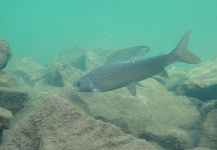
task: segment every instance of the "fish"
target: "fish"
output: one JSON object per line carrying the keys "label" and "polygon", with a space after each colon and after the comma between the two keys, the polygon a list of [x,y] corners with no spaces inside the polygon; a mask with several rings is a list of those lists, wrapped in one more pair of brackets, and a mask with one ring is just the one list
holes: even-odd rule
{"label": "fish", "polygon": [[197,64],[201,62],[200,58],[194,54],[187,50],[189,39],[190,39],[191,31],[187,31],[183,36],[176,47],[171,52],[167,54],[163,54],[156,56],[148,58],[144,58],[144,55],[149,51],[149,47],[145,46],[138,46],[127,48],[120,49],[114,52],[106,59],[105,64],[98,68],[88,73],[77,80],[72,84],[72,89],[81,92],[88,92],[99,93],[113,90],[124,87],[127,87],[128,91],[134,96],[136,96],[136,87],[139,81],[144,80],[151,77],[156,75],[160,75],[168,79],[168,75],[165,69],[168,66],[176,62],[182,62],[190,64]]}

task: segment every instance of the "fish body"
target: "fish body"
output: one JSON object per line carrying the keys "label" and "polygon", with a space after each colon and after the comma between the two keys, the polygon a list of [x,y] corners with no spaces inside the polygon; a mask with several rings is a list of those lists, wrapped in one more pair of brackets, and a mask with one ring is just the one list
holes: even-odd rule
{"label": "fish body", "polygon": [[[148,52],[149,48],[144,46],[129,48],[131,49],[124,49],[115,52],[106,60],[106,64],[94,70],[77,80],[73,85],[73,89],[82,92],[91,92],[98,91],[103,92],[112,90],[127,86],[128,89],[132,95],[136,96],[136,82],[146,79],[153,76],[157,74],[162,74],[167,77],[167,72],[163,69],[174,62],[182,61],[182,62],[195,64],[200,62],[200,59],[195,55],[187,50],[188,41],[190,36],[190,32],[187,32],[183,37],[175,49],[171,53],[148,58],[134,59],[133,57],[139,53],[143,52],[144,53]],[[119,61],[119,56],[120,58],[121,61]]]}

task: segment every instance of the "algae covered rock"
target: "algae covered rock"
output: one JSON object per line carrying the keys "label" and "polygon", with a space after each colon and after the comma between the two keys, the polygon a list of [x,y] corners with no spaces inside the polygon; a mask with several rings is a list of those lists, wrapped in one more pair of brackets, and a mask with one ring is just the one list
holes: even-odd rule
{"label": "algae covered rock", "polygon": [[43,82],[44,79],[46,74],[47,68],[43,66],[34,60],[33,58],[28,57],[26,58],[16,59],[11,62],[11,63],[8,70],[13,74],[17,76],[19,78],[23,80],[27,85],[32,86],[33,86],[40,82]]}
{"label": "algae covered rock", "polygon": [[181,83],[177,89],[177,92],[180,94],[187,95],[187,96],[196,98],[200,100],[205,101],[213,99],[217,99],[217,64],[217,59],[216,59],[211,62],[209,62],[203,63],[199,65],[191,70],[190,70],[182,84]]}
{"label": "algae covered rock", "polygon": [[11,120],[13,118],[13,114],[9,111],[0,107],[0,145],[2,141],[2,135],[3,129],[8,129],[9,125],[10,118]]}
{"label": "algae covered rock", "polygon": [[71,103],[63,98],[57,96],[53,96],[48,99],[35,113],[21,121],[12,129],[9,134],[3,141],[1,146],[1,150],[13,150],[18,149],[27,150],[50,150],[48,149],[56,150],[69,149],[82,150],[86,149],[111,150],[109,149],[118,150],[127,150],[138,149],[156,150],[161,148],[151,144],[144,140],[138,139],[129,135],[124,134],[122,131],[113,125],[99,121],[89,117]]}
{"label": "algae covered rock", "polygon": [[2,129],[6,128],[7,129],[9,125],[9,121],[12,117],[13,119],[13,114],[9,111],[5,109],[0,107],[0,129]]}
{"label": "algae covered rock", "polygon": [[5,71],[1,70],[0,73],[0,87],[12,87],[17,86],[18,82],[18,80],[14,77],[15,76]]}
{"label": "algae covered rock", "polygon": [[19,90],[15,88],[12,88],[0,87],[0,97],[1,95],[0,101],[0,105],[1,107],[9,110],[14,114],[16,113],[23,108],[25,103],[28,99],[28,94],[23,91]]}
{"label": "algae covered rock", "polygon": [[208,113],[213,110],[216,109],[217,109],[217,100],[209,100],[211,101],[207,101],[206,103],[202,103],[204,104],[200,107],[199,112],[200,112],[203,119],[205,119]]}
{"label": "algae covered rock", "polygon": [[83,73],[77,69],[70,65],[66,63],[62,62],[53,62],[49,64],[47,68],[46,78],[46,83],[49,85],[59,87],[66,87],[71,89],[72,84],[75,79],[78,78],[83,75]]}
{"label": "algae covered rock", "polygon": [[0,38],[0,70],[4,68],[6,67],[4,66],[6,66],[8,61],[11,56],[11,51],[10,50],[9,43],[5,40]]}
{"label": "algae covered rock", "polygon": [[145,139],[149,141],[156,142],[163,146],[167,148],[176,150],[181,149],[194,148],[198,140],[198,136],[201,122],[201,118],[200,114],[192,103],[187,97],[175,95],[172,93],[167,91],[165,87],[153,79],[148,79],[140,83],[144,86],[142,87],[137,86],[137,97],[133,97],[125,88],[103,93],[100,100],[96,100],[92,93],[76,93],[74,92],[68,93],[68,97],[73,103],[75,100],[77,105],[79,100],[87,105],[92,115],[97,119],[114,124],[124,131],[126,133],[133,135],[133,136]]}
{"label": "algae covered rock", "polygon": [[108,49],[99,48],[91,49],[83,48],[79,47],[75,47],[69,50],[63,51],[54,59],[54,62],[63,62],[72,66],[78,69],[83,72],[89,72],[98,67],[102,66],[108,55],[112,53],[114,50]]}
{"label": "algae covered rock", "polygon": [[206,117],[202,127],[202,131],[199,143],[198,145],[201,147],[206,147],[212,149],[212,150],[217,149],[217,116],[216,118],[217,114],[217,109],[214,109],[208,113]]}

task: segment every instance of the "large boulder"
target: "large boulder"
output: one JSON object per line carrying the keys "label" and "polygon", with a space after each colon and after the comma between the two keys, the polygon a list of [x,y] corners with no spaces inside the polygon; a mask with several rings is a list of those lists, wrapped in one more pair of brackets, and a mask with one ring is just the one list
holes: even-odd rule
{"label": "large boulder", "polygon": [[200,111],[203,121],[205,119],[208,113],[214,109],[217,109],[217,100],[211,100],[209,101],[205,102],[207,103],[203,103],[203,105],[201,105],[200,109],[199,107],[199,113]]}
{"label": "large boulder", "polygon": [[3,129],[7,129],[8,128],[10,119],[14,118],[13,117],[13,114],[9,111],[0,107],[0,145],[2,141],[2,135]]}
{"label": "large boulder", "polygon": [[67,100],[57,96],[53,96],[48,99],[41,107],[30,116],[18,122],[16,126],[12,129],[4,140],[1,146],[1,150],[14,150],[18,149],[27,150],[58,150],[67,149],[82,150],[86,149],[111,150],[123,150],[142,149],[153,150],[162,149],[143,140],[137,139],[134,137],[125,134],[119,129],[113,125],[99,121],[89,117]]}
{"label": "large boulder", "polygon": [[134,97],[124,88],[108,92],[102,93],[100,100],[96,100],[93,93],[82,93],[71,91],[67,92],[68,97],[71,101],[76,103],[78,106],[85,103],[88,106],[91,113],[95,118],[114,124],[122,129],[126,133],[131,134],[136,137],[142,138],[150,141],[157,142],[164,147],[175,150],[191,148],[195,147],[198,137],[201,120],[200,114],[192,103],[187,97],[174,95],[173,93],[167,91],[165,87],[153,79],[148,79],[140,83],[144,86],[142,87],[137,86],[137,97]]}
{"label": "large boulder", "polygon": [[9,121],[12,117],[13,119],[13,114],[11,113],[12,112],[0,107],[0,129],[7,129],[9,125]]}
{"label": "large boulder", "polygon": [[4,68],[5,68],[5,66],[7,65],[9,58],[10,60],[11,55],[10,46],[9,48],[9,43],[5,40],[0,38],[0,70]]}
{"label": "large boulder", "polygon": [[53,62],[49,64],[47,68],[46,78],[46,83],[49,85],[59,87],[64,87],[71,88],[72,84],[76,78],[78,78],[83,75],[85,74],[83,73],[77,69],[76,69],[72,66],[66,63],[62,62]]}
{"label": "large boulder", "polygon": [[18,80],[14,77],[15,76],[5,71],[1,70],[0,73],[0,87],[13,87],[18,85],[18,81],[20,80]]}
{"label": "large boulder", "polygon": [[19,90],[15,88],[0,87],[0,105],[1,107],[9,110],[14,114],[16,113],[24,107],[26,101],[27,102],[28,100],[28,96],[26,92]]}
{"label": "large boulder", "polygon": [[14,59],[13,62],[12,61],[9,67],[8,66],[8,71],[13,74],[17,76],[21,81],[23,80],[25,85],[26,83],[29,86],[34,86],[38,84],[42,84],[40,83],[45,81],[44,80],[46,74],[47,68],[41,65],[32,58],[28,57],[26,58]]}
{"label": "large boulder", "polygon": [[217,71],[217,67],[216,62],[217,64],[217,59],[213,60],[215,61],[203,63],[199,65],[191,70],[189,72],[186,77],[185,81],[183,81],[182,85],[181,83],[177,89],[177,91],[179,94],[186,95],[190,97],[193,97],[203,101],[205,101],[213,99],[217,99],[217,77],[216,73]]}
{"label": "large boulder", "polygon": [[115,50],[99,48],[91,49],[76,47],[73,48],[69,50],[63,51],[54,59],[54,62],[63,62],[72,66],[78,69],[83,72],[89,72],[98,67],[103,65],[106,58]]}
{"label": "large boulder", "polygon": [[201,147],[206,147],[211,149],[212,150],[216,150],[217,148],[217,116],[216,118],[217,114],[217,109],[214,109],[210,111],[207,115],[204,122],[202,127],[202,131],[199,143],[198,145]]}

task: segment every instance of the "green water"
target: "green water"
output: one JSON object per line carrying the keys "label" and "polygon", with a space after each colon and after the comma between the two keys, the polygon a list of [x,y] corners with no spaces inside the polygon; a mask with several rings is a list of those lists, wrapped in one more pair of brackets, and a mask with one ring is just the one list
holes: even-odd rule
{"label": "green water", "polygon": [[[12,53],[12,63],[14,58],[32,57],[43,65],[47,65],[56,56],[61,52],[77,46],[87,48],[122,48],[145,45],[151,47],[146,57],[154,56],[163,53],[168,53],[174,49],[181,38],[187,31],[192,30],[189,46],[189,50],[199,56],[203,62],[210,61],[217,57],[217,0],[0,0],[0,38],[9,41]],[[46,68],[34,68],[25,63],[30,72],[22,72],[22,65],[15,65],[13,77],[9,77],[5,79],[9,84],[23,84],[20,89],[27,89],[30,100],[24,110],[13,119],[12,126],[3,135],[6,140],[5,144],[12,142],[22,148],[22,140],[29,139],[23,142],[26,147],[34,145],[41,147],[55,147],[55,145],[46,145],[46,143],[55,143],[61,140],[60,146],[68,148],[67,145],[76,143],[82,146],[83,139],[87,140],[84,145],[93,141],[95,133],[104,132],[98,141],[89,146],[100,146],[106,143],[111,148],[118,146],[111,138],[116,131],[103,125],[103,128],[94,125],[79,113],[74,113],[74,109],[61,99],[52,97],[45,103],[45,97],[53,95],[59,95],[78,105],[88,113],[93,113],[93,117],[115,124],[123,129],[125,133],[129,133],[140,138],[145,139],[158,145],[169,148],[175,146],[180,147],[184,146],[195,147],[204,142],[208,146],[215,142],[215,125],[210,120],[216,113],[214,102],[203,104],[193,99],[194,105],[186,97],[174,95],[166,91],[164,87],[154,80],[149,80],[143,89],[139,88],[137,97],[131,96],[129,92],[115,90],[105,95],[105,99],[99,100],[91,93],[80,93],[71,89],[71,85],[80,77],[81,73],[62,63],[51,65]],[[207,95],[215,91],[215,87],[209,82],[215,81],[212,77],[214,71],[202,68],[205,72],[195,80],[192,84],[196,94],[211,97],[216,94]],[[67,115],[76,114],[88,121],[87,127],[84,121],[77,119],[66,122]],[[184,80],[184,73],[180,71],[180,80],[170,80],[169,85],[173,82],[175,86]],[[195,66],[183,63],[177,63],[170,66],[176,65],[187,70]],[[130,145],[130,141],[126,138],[121,140],[114,134],[117,143]],[[197,80],[204,79],[207,74],[208,79],[198,84],[206,87],[201,90],[197,85]],[[21,122],[23,113],[25,119],[23,124],[17,124],[13,122]],[[94,88],[95,94],[100,94],[99,90]],[[57,129],[57,125],[59,129],[55,132],[47,129]],[[77,131],[80,125],[83,133]],[[210,110],[214,110],[211,115],[207,115]],[[70,139],[79,138],[71,143]],[[69,129],[69,134],[62,130]],[[45,105],[37,111],[33,108],[38,108]],[[94,63],[86,66],[91,68]],[[8,100],[3,98],[8,106]],[[52,98],[57,105],[52,104]],[[84,60],[82,67],[86,67]],[[88,82],[92,89],[93,84]],[[104,140],[107,134],[109,139]],[[39,70],[38,75],[34,70]],[[17,97],[13,96],[15,102]],[[57,123],[55,127],[52,122]],[[197,88],[202,92],[198,93]],[[83,60],[81,56],[78,60]],[[73,124],[78,120],[78,124]],[[66,66],[66,72],[63,71]],[[155,79],[162,82],[161,79]],[[209,83],[210,87],[206,88]]]}
{"label": "green water", "polygon": [[32,57],[46,65],[49,61],[63,50],[69,49],[75,46],[79,46],[89,48],[119,48],[131,46],[146,45],[151,47],[150,51],[147,57],[170,52],[176,45],[184,33],[190,29],[192,30],[189,48],[192,52],[196,53],[203,61],[211,60],[217,56],[217,0],[125,0],[63,0],[59,1],[55,0],[0,0],[0,37],[9,41],[13,55],[13,57]]}

